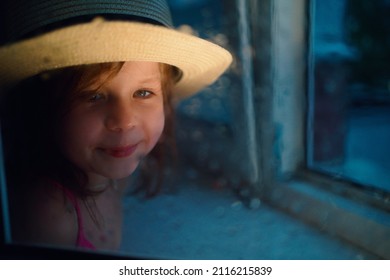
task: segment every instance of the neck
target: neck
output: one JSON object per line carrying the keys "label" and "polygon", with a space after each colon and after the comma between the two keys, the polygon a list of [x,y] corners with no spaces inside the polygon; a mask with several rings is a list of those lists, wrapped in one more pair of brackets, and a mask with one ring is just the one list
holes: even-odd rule
{"label": "neck", "polygon": [[87,186],[89,190],[94,191],[102,191],[110,187],[112,187],[116,189],[117,181],[113,179],[107,178],[99,175],[93,174],[88,174],[88,184]]}
{"label": "neck", "polygon": [[117,189],[117,181],[112,179],[109,179],[107,182],[93,185],[91,185],[89,183],[88,188],[92,191],[102,191],[106,189],[112,187],[110,188]]}

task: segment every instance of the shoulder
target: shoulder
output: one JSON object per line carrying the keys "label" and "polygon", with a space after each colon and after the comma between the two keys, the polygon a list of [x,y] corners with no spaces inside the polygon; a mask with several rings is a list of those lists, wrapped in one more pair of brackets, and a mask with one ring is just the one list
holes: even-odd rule
{"label": "shoulder", "polygon": [[73,246],[76,244],[78,227],[74,206],[69,200],[62,189],[46,182],[40,182],[40,184],[33,185],[28,193],[24,193],[25,198],[22,200],[26,203],[19,213],[19,217],[21,220],[20,227],[16,235],[19,241],[33,243]]}

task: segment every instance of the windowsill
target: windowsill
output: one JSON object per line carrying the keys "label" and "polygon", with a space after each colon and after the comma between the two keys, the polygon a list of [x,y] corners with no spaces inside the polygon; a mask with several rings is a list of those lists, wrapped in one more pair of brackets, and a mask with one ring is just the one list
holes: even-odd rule
{"label": "windowsill", "polygon": [[337,236],[346,241],[372,253],[380,258],[390,259],[390,213],[384,210],[346,198],[342,196],[315,186],[310,182],[302,180],[293,180],[288,182],[276,184],[268,195],[271,204],[291,214],[299,219],[317,227],[333,236]]}
{"label": "windowsill", "polygon": [[164,193],[150,199],[134,196],[129,196],[124,199],[125,215],[122,252],[137,256],[167,259],[376,259],[376,256],[331,236],[322,231],[312,227],[264,203],[255,203],[252,209],[248,208],[235,196],[231,190],[210,189],[204,183],[190,182],[178,184],[175,190],[168,193]]}

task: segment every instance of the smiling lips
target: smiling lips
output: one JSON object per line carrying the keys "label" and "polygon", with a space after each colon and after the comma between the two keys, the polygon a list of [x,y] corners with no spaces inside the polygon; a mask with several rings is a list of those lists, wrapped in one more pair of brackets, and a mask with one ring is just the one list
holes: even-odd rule
{"label": "smiling lips", "polygon": [[133,145],[130,145],[122,147],[118,147],[112,148],[104,149],[104,153],[105,152],[109,155],[116,158],[124,158],[129,156],[133,154],[137,147],[137,144]]}

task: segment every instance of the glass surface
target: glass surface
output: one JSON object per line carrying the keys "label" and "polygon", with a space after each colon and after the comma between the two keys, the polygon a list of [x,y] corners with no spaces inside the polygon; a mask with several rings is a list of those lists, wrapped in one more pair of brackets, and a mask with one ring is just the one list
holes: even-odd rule
{"label": "glass surface", "polygon": [[[192,32],[217,43],[231,51],[234,57],[234,64],[215,84],[196,95],[177,104],[176,111],[176,136],[177,158],[167,172],[160,190],[157,195],[151,198],[131,186],[128,194],[123,197],[123,228],[120,255],[160,259],[349,259],[371,258],[368,254],[303,223],[269,206],[254,195],[253,187],[259,184],[256,148],[258,141],[255,136],[255,119],[253,99],[253,85],[259,77],[254,76],[253,54],[256,48],[250,44],[255,40],[250,35],[263,36],[251,32],[249,14],[258,12],[247,7],[259,7],[267,1],[227,0],[169,0],[175,26],[187,32]],[[261,21],[265,26],[260,30],[272,30],[272,24],[267,18]],[[258,67],[264,75],[270,75],[271,69]],[[153,168],[150,173],[150,179],[157,173]],[[267,56],[270,51],[263,50]]]}
{"label": "glass surface", "polygon": [[194,33],[224,47],[233,53],[235,61],[230,70],[211,86],[199,93],[179,103],[176,109],[176,144],[178,153],[177,162],[164,182],[162,192],[150,200],[144,200],[142,195],[124,197],[125,213],[127,224],[124,229],[123,251],[143,255],[166,258],[249,258],[255,250],[248,251],[230,243],[241,234],[240,244],[247,246],[260,246],[247,241],[252,232],[244,229],[261,223],[261,219],[249,218],[251,210],[258,209],[261,204],[259,199],[251,196],[252,192],[251,186],[257,182],[257,169],[254,150],[253,126],[252,77],[250,65],[252,57],[249,52],[244,53],[243,49],[250,50],[249,20],[243,16],[247,13],[245,1],[225,0],[205,1],[171,0],[172,17],[176,27],[187,32]]}
{"label": "glass surface", "polygon": [[[178,27],[185,23],[185,28],[212,40],[232,51],[235,60],[230,70],[225,74],[212,86],[197,95],[181,102],[177,108],[176,128],[178,155],[177,167],[165,182],[161,192],[155,197],[148,199],[141,195],[124,197],[125,221],[123,236],[122,251],[130,254],[156,258],[183,259],[352,259],[369,257],[341,242],[335,241],[325,234],[294,220],[264,203],[254,195],[253,188],[258,182],[256,159],[256,140],[254,136],[253,79],[260,78],[253,75],[253,61],[250,28],[249,14],[258,12],[246,9],[250,1],[244,0],[227,1],[223,0],[202,1],[188,0],[171,0],[174,24]],[[264,30],[271,29],[271,22],[263,19]],[[261,69],[262,74],[269,75],[270,68]]]}
{"label": "glass surface", "polygon": [[390,141],[390,16],[390,2],[385,0],[366,1],[362,0],[335,0],[323,1],[318,0],[312,1],[311,20],[311,60],[309,98],[309,138],[308,157],[309,167],[339,177],[390,192],[390,152],[388,148]]}

